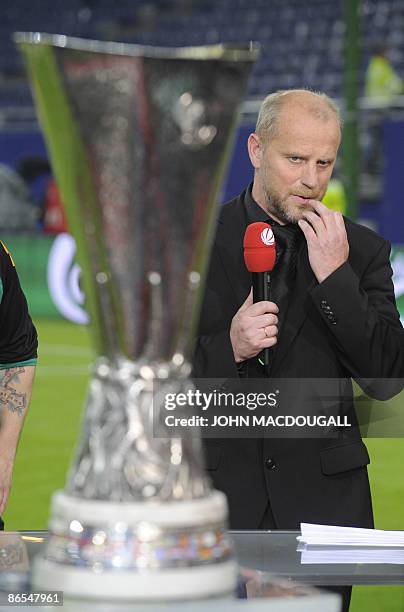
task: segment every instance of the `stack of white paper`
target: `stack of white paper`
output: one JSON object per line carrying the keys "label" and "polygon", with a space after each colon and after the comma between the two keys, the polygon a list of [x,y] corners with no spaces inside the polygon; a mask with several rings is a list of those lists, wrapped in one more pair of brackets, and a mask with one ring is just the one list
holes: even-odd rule
{"label": "stack of white paper", "polygon": [[339,545],[362,546],[369,546],[373,547],[377,546],[388,547],[393,546],[404,547],[404,531],[391,531],[368,529],[333,526],[313,524],[301,523],[301,535],[296,538],[308,545],[320,545],[335,546]]}
{"label": "stack of white paper", "polygon": [[301,528],[302,535],[297,537],[300,543],[297,549],[301,554],[301,563],[377,563],[404,564],[404,531],[389,531],[321,525],[302,523]]}
{"label": "stack of white paper", "polygon": [[357,548],[353,547],[347,548],[340,546],[332,548],[324,546],[315,548],[307,547],[305,545],[299,544],[297,551],[301,553],[301,564],[391,564],[404,565],[404,548],[393,547],[388,549],[379,547],[375,548],[363,547]]}

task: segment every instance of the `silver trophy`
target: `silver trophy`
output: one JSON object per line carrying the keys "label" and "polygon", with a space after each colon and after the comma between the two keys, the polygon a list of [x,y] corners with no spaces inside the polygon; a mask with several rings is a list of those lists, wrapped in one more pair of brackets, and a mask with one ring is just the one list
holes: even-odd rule
{"label": "silver trophy", "polygon": [[55,492],[52,503],[48,542],[34,569],[35,588],[62,590],[69,596],[147,601],[225,596],[235,588],[236,567],[230,542],[226,533],[227,505],[222,493],[213,491],[205,475],[200,439],[174,437],[168,427],[162,437],[164,395],[188,391],[192,345],[198,321],[201,292],[216,215],[218,191],[222,182],[237,116],[257,49],[216,46],[171,49],[99,42],[33,33],[15,34],[25,59],[54,170],[66,208],[70,230],[74,234],[97,353],[78,450],[64,491]]}

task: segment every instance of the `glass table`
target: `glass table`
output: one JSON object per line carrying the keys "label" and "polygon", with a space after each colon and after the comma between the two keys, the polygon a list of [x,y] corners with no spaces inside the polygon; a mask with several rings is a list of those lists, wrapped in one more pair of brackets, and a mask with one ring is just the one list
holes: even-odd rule
{"label": "glass table", "polygon": [[[338,611],[338,597],[332,593],[322,594],[311,586],[356,585],[404,585],[404,564],[388,563],[334,563],[332,551],[329,551],[331,562],[323,563],[302,563],[302,553],[298,550],[297,531],[232,531],[231,534],[240,568],[240,577],[238,589],[238,599],[249,599],[253,607],[246,602],[232,600],[230,610],[242,603],[241,612],[261,609],[258,600],[266,604],[266,610],[275,612],[279,601],[285,606],[285,597],[289,602],[287,608],[281,607],[281,609],[318,612]],[[46,532],[42,531],[0,532],[0,592],[23,590],[28,591],[31,562],[40,549],[46,537]],[[105,604],[86,602],[86,610],[109,611],[146,610],[150,611],[150,606],[141,606],[130,604]],[[210,601],[208,606],[204,602],[188,604],[190,610],[204,609],[215,610],[226,610],[226,602],[216,602]],[[187,602],[175,605],[175,609],[187,611]],[[78,601],[70,603],[69,610],[79,610]],[[173,605],[166,604],[160,609],[168,611]],[[159,610],[160,606],[153,605],[153,610]],[[294,607],[293,601],[298,601],[298,607]],[[50,612],[50,607],[42,608]],[[28,610],[24,607],[14,609]],[[4,608],[0,604],[0,612]]]}

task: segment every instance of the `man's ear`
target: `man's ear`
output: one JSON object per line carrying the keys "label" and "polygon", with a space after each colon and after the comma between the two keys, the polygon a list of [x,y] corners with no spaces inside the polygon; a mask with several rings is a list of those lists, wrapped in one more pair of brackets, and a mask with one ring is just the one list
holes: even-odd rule
{"label": "man's ear", "polygon": [[252,164],[255,169],[259,169],[261,164],[262,154],[262,144],[260,138],[257,133],[252,133],[249,137],[247,143],[249,156]]}

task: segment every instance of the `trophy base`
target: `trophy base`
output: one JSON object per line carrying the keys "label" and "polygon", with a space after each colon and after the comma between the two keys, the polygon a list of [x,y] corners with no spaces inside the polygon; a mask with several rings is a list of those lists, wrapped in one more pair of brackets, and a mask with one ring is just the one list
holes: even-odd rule
{"label": "trophy base", "polygon": [[65,597],[125,601],[148,602],[231,597],[235,591],[237,579],[237,567],[225,527],[227,508],[225,496],[215,490],[209,497],[187,501],[124,503],[89,500],[73,497],[59,491],[53,497],[49,536],[41,557],[36,559],[33,569],[33,584],[36,589],[64,591]]}

